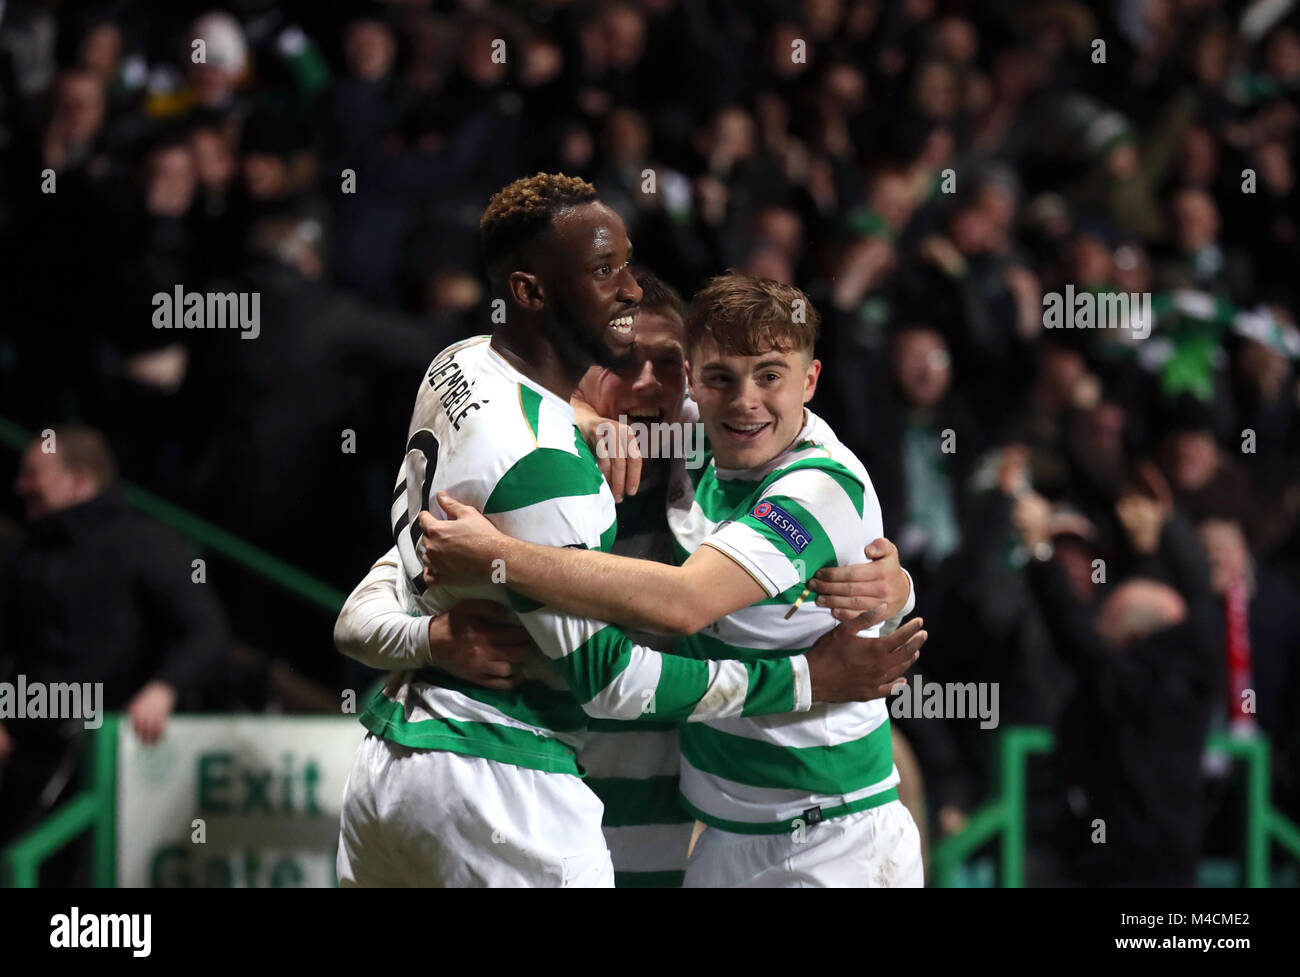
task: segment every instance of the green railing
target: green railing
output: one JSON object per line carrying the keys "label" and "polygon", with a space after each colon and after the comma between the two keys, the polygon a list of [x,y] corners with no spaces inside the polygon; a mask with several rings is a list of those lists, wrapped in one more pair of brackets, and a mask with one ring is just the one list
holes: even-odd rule
{"label": "green railing", "polygon": [[33,888],[38,886],[40,868],[44,861],[89,829],[92,840],[91,885],[100,888],[112,888],[115,884],[116,850],[116,785],[118,714],[105,714],[101,727],[88,737],[89,758],[84,770],[84,787],[77,795],[60,806],[40,824],[0,853],[0,877],[6,885],[16,888]]}
{"label": "green railing", "polygon": [[1011,727],[1002,732],[998,747],[994,783],[990,799],[975,811],[962,831],[939,842],[932,848],[930,862],[932,881],[938,887],[951,887],[955,884],[958,868],[974,853],[1001,834],[1001,879],[1004,887],[1019,887],[1023,884],[1026,825],[1026,759],[1033,753],[1051,752],[1053,741],[1051,731],[1041,728]]}
{"label": "green railing", "polygon": [[[108,713],[101,727],[89,736],[89,754],[83,790],[0,855],[0,878],[13,887],[36,887],[41,865],[46,859],[89,829],[92,833],[92,882],[95,887],[111,887],[115,884],[117,739],[120,716]],[[1010,727],[1002,734],[999,744],[993,797],[975,812],[965,830],[936,844],[931,855],[931,876],[936,887],[952,887],[962,866],[977,850],[1000,837],[1000,879],[1002,887],[1023,887],[1026,832],[1026,761],[1030,755],[1051,752],[1054,738],[1048,729],[1029,727]],[[1265,739],[1240,739],[1218,734],[1209,740],[1209,747],[1247,763],[1247,820],[1245,838],[1245,882],[1248,887],[1268,887],[1270,844],[1277,843],[1300,863],[1300,829],[1271,805],[1269,779],[1269,745]]]}
{"label": "green railing", "polygon": [[[345,601],[346,595],[318,579],[188,511],[130,482],[118,481],[118,487],[123,497],[129,504],[178,532],[197,546],[225,557],[263,578],[331,614],[337,614]],[[18,451],[23,450],[34,437],[20,426],[0,417],[0,443]]]}
{"label": "green railing", "polygon": [[[1000,880],[1002,887],[1015,888],[1023,887],[1026,832],[1026,765],[1029,755],[1050,752],[1055,744],[1050,730],[1034,727],[1011,727],[1004,731],[999,744],[992,798],[975,811],[965,829],[933,846],[930,871],[935,885],[945,887],[955,886],[961,866],[978,850],[1000,836]],[[1247,887],[1268,887],[1270,843],[1275,842],[1300,862],[1300,829],[1271,805],[1269,743],[1263,738],[1242,739],[1220,734],[1210,737],[1208,747],[1247,763],[1247,819],[1245,837],[1245,879]]]}

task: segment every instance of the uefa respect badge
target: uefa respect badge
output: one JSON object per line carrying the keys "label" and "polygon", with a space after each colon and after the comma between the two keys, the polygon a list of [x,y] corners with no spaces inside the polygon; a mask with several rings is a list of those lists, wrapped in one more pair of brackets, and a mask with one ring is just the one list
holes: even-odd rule
{"label": "uefa respect badge", "polygon": [[811,542],[810,534],[791,514],[780,506],[769,501],[761,501],[752,511],[752,515],[761,522],[770,527],[782,537],[796,553],[801,554]]}

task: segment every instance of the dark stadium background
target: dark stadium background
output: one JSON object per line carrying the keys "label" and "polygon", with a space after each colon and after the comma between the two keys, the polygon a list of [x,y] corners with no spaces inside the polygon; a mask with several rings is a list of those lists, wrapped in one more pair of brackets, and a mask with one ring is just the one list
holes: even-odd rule
{"label": "dark stadium background", "polygon": [[[1030,761],[1025,876],[1030,885],[1161,879],[1162,865],[1103,866],[1084,879],[1073,872],[1070,778],[1097,752],[1120,757],[1112,789],[1155,785],[1109,831],[1168,824],[1198,852],[1204,884],[1262,881],[1297,885],[1297,850],[1247,851],[1247,768],[1200,760],[1205,731],[1268,744],[1272,811],[1300,821],[1300,394],[1296,321],[1300,259],[1296,137],[1300,122],[1300,14],[1293,4],[1168,0],[948,3],[931,0],[637,0],[633,2],[230,3],[196,30],[207,3],[5,1],[0,19],[0,545],[12,556],[27,530],[11,484],[26,439],[58,424],[88,424],[107,436],[125,480],[112,491],[178,535],[168,541],[203,557],[222,624],[207,632],[219,646],[189,670],[178,708],[207,712],[336,712],[340,690],[371,684],[331,649],[333,610],[379,552],[414,389],[431,356],[452,341],[489,330],[476,223],[493,191],[539,169],[586,177],[626,220],[639,260],[686,295],[727,267],[798,284],[823,313],[823,382],[813,406],[867,464],[932,634],[919,670],[931,681],[1000,683],[1001,728],[985,732],[973,720],[915,719],[898,723],[915,751],[932,854],[994,799],[1007,727],[1056,730],[1057,748]],[[1053,622],[1088,619],[1088,581],[1072,596],[1032,587],[1014,513],[1023,484],[1092,525],[1058,537],[1057,558],[1078,574],[1104,559],[1111,585],[1138,573],[1172,582],[1194,614],[1205,649],[1174,644],[1132,675],[1060,635]],[[1252,722],[1230,721],[1224,610],[1231,568],[1211,564],[1196,539],[1208,522],[1249,560]],[[1043,328],[1042,295],[1066,289],[1150,293],[1156,312],[1151,339]],[[26,636],[109,613],[72,573],[48,582],[45,604],[0,603],[0,669],[34,653]],[[261,334],[154,328],[152,295],[176,289],[259,293]],[[1152,499],[1174,548],[1143,556],[1115,503]],[[1196,804],[1161,810],[1161,784],[1184,769],[1205,769]],[[962,879],[988,883],[1007,867],[994,845]],[[130,674],[143,647],[86,667]],[[206,65],[192,64],[192,40],[206,37]],[[6,588],[32,568],[10,566]]]}

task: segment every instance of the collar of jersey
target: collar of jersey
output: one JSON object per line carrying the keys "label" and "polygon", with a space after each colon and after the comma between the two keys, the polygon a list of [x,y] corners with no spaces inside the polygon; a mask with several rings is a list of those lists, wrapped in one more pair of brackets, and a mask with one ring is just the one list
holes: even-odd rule
{"label": "collar of jersey", "polygon": [[570,403],[524,375],[491,346],[490,337],[487,347],[488,354],[501,370],[511,379],[529,388],[540,395],[544,400],[548,400],[554,405],[563,409],[572,420],[574,412]]}

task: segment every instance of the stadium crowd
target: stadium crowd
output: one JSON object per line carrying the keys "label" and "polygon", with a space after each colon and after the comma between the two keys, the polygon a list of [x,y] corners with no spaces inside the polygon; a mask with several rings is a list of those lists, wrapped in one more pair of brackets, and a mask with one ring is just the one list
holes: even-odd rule
{"label": "stadium crowd", "polygon": [[[1239,851],[1242,786],[1224,761],[1202,750],[1211,729],[1270,738],[1275,804],[1300,817],[1300,507],[1299,262],[1300,15],[1291,3],[1161,0],[948,3],[933,0],[681,0],[329,4],[251,0],[226,4],[10,0],[0,7],[0,283],[0,416],[32,432],[75,420],[103,430],[126,477],[344,590],[383,548],[385,516],[415,387],[431,356],[452,341],[491,329],[476,224],[491,193],[519,176],[545,169],[587,178],[626,221],[639,260],[686,296],[727,267],[800,286],[823,314],[823,381],[813,405],[866,464],[932,636],[918,669],[927,681],[999,683],[1000,725],[1039,724],[1057,731],[1058,750],[1033,768],[1031,882],[1189,883],[1203,851]],[[997,735],[973,719],[897,719],[920,759],[932,836],[959,830],[984,796]],[[212,578],[238,637],[337,685],[327,620],[232,565]],[[163,328],[155,296],[180,292],[257,293],[258,330]],[[1051,328],[1044,297],[1086,293],[1149,297],[1151,315],[1117,328]],[[1089,840],[1099,809],[1110,817],[1104,858]]]}

